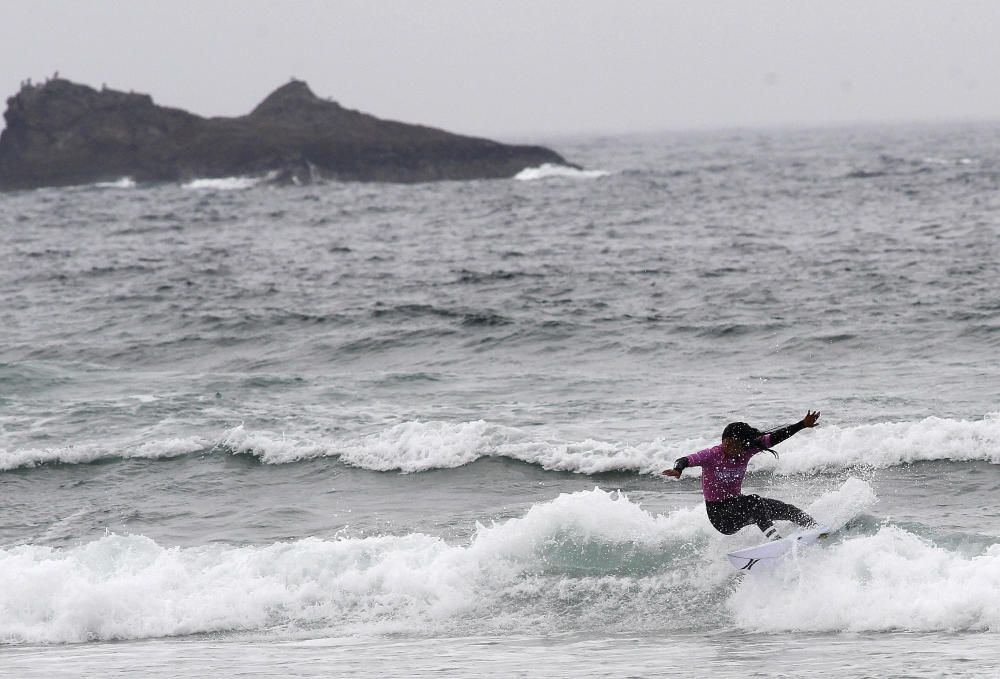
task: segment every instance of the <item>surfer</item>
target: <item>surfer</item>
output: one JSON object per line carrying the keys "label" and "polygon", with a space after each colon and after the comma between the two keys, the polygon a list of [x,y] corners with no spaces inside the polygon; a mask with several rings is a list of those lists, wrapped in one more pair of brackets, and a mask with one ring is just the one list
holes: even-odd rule
{"label": "surfer", "polygon": [[725,427],[720,444],[677,459],[673,468],[661,473],[679,479],[684,469],[690,466],[702,466],[702,488],[709,520],[715,528],[723,534],[730,535],[750,524],[756,524],[768,539],[776,540],[781,538],[773,524],[774,520],[790,521],[805,527],[816,526],[815,519],[796,507],[780,501],[755,495],[743,495],[741,491],[749,460],[764,449],[778,457],[770,448],[805,428],[816,427],[820,412],[807,411],[806,416],[797,423],[768,432],[763,432],[743,422],[730,423]]}

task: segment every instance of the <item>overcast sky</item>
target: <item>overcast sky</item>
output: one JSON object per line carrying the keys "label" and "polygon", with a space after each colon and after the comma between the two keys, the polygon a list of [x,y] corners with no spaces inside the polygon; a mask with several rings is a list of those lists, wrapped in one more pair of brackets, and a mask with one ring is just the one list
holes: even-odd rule
{"label": "overcast sky", "polygon": [[81,83],[150,93],[156,102],[205,115],[241,115],[292,76],[306,80],[318,95],[382,117],[437,126],[454,131],[514,138],[595,132],[646,131],[690,128],[881,121],[1000,119],[1000,0],[832,0],[647,1],[643,0],[332,0],[327,2],[242,0],[101,1],[0,0],[0,89],[5,97],[15,93],[23,79],[43,80],[55,73]]}

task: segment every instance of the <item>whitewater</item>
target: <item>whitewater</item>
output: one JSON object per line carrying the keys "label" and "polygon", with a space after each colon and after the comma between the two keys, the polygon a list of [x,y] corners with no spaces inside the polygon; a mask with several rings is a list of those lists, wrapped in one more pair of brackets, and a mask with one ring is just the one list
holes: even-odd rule
{"label": "whitewater", "polygon": [[[584,168],[531,167],[509,180],[406,185],[329,183],[281,187],[266,177],[210,178],[150,186],[133,180],[0,195],[0,481],[0,676],[695,676],[995,676],[1000,669],[1000,367],[999,134],[986,124],[690,133],[548,140]],[[726,423],[742,419],[764,430],[798,421],[809,408],[823,411],[820,427],[801,432],[751,463],[744,489],[798,505],[834,530],[829,542],[801,549],[771,569],[736,573],[724,554],[762,539],[756,527],[723,537],[708,524],[696,467],[676,481],[660,475],[676,458],[715,444]]]}
{"label": "whitewater", "polygon": [[[80,464],[115,458],[155,459],[194,454],[247,454],[266,464],[286,464],[327,456],[348,465],[374,471],[418,472],[459,467],[485,457],[502,457],[538,466],[546,470],[593,474],[630,471],[652,475],[672,466],[676,457],[717,444],[714,438],[699,438],[671,441],[661,438],[632,444],[598,440],[566,441],[538,439],[524,430],[479,420],[470,422],[405,421],[375,433],[347,437],[291,437],[282,432],[247,429],[245,422],[212,436],[193,436],[163,439],[144,437],[120,441],[36,449],[0,450],[0,471],[49,463]],[[984,461],[1000,464],[1000,413],[989,413],[981,419],[969,421],[931,417],[915,422],[889,422],[851,427],[831,426],[818,431],[806,441],[797,439],[782,447],[794,454],[780,458],[753,458],[750,470],[787,474],[858,468],[886,468],[921,461]],[[685,474],[700,477],[700,469],[692,466]]]}

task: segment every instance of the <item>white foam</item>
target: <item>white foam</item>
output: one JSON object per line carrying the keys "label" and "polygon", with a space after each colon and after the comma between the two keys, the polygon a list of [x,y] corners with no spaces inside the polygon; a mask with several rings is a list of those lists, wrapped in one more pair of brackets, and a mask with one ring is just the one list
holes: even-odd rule
{"label": "white foam", "polygon": [[703,507],[687,508],[666,516],[651,514],[632,502],[621,492],[608,492],[596,488],[591,491],[561,494],[553,501],[532,506],[523,517],[512,519],[487,527],[480,524],[472,547],[483,559],[510,558],[521,560],[550,552],[556,544],[552,537],[560,534],[561,540],[579,545],[588,541],[659,547],[666,541],[686,541],[711,531]]}
{"label": "white foam", "polygon": [[954,159],[935,157],[925,157],[921,159],[924,164],[945,165],[968,165],[977,162],[976,160],[965,157]]}
{"label": "white foam", "polygon": [[211,446],[206,440],[197,436],[189,436],[137,442],[120,442],[92,443],[44,448],[18,448],[10,449],[0,448],[0,471],[4,471],[47,464],[84,464],[104,459],[117,458],[137,458],[148,459],[169,458],[196,452]]}
{"label": "white foam", "polygon": [[467,422],[409,421],[396,424],[383,431],[356,438],[337,438],[321,437],[313,439],[261,430],[248,430],[242,424],[226,432],[219,444],[235,452],[257,455],[264,463],[281,464],[322,457],[339,457],[344,463],[375,471],[401,471],[407,473],[459,467],[485,457],[504,457],[538,465],[546,469],[591,474],[613,471],[633,470],[645,473],[654,473],[672,464],[675,457],[710,443],[706,440],[694,439],[668,443],[661,439],[636,446],[589,440],[565,443],[531,439],[523,430],[477,420]]}
{"label": "white foam", "polygon": [[459,467],[491,454],[504,439],[504,435],[500,427],[488,425],[484,420],[453,424],[437,421],[427,422],[411,421],[396,425],[383,432],[365,437],[355,444],[349,444],[340,452],[340,458],[343,462],[367,469],[382,471],[396,470],[410,472]]}
{"label": "white foam", "polygon": [[126,451],[123,457],[152,459],[169,458],[185,455],[204,450],[211,446],[206,439],[196,436],[180,437],[144,442]]}
{"label": "white foam", "polygon": [[219,443],[237,453],[254,454],[267,464],[279,464],[330,456],[339,457],[344,463],[370,470],[412,472],[459,467],[491,454],[515,431],[478,420],[460,423],[411,421],[400,423],[380,432],[356,438],[341,439],[321,438],[313,440],[265,431],[249,431],[241,424],[227,432]]}
{"label": "white foam", "polygon": [[100,182],[95,185],[101,188],[124,189],[131,189],[136,187],[136,182],[130,177],[126,176],[112,182]]}
{"label": "white foam", "polygon": [[[590,474],[621,472],[656,474],[672,466],[676,458],[716,444],[718,440],[703,438],[642,441],[632,443],[595,440],[567,441],[541,439],[523,430],[478,420],[468,422],[404,421],[382,431],[360,436],[316,437],[248,429],[242,424],[223,433],[216,443],[236,453],[251,454],[272,465],[325,457],[339,457],[344,463],[375,471],[400,471],[406,473],[460,467],[485,457],[501,457],[533,464],[548,470]],[[921,461],[944,460],[959,462],[984,461],[1000,465],[1000,414],[993,413],[980,420],[958,420],[932,417],[918,421],[849,426],[827,425],[798,434],[779,446],[780,459],[764,454],[753,457],[751,471],[769,470],[779,474],[798,474],[863,467],[884,468]],[[0,470],[50,463],[84,463],[111,457],[171,457],[211,447],[213,443],[203,435],[150,441],[114,441],[38,449],[0,448]],[[687,477],[700,477],[700,469],[694,466],[684,472]]]}
{"label": "white foam", "polygon": [[775,569],[746,577],[728,603],[738,626],[757,631],[932,631],[1000,631],[1000,545],[993,545],[983,554],[970,557],[943,549],[898,527],[885,526],[874,536],[850,538],[838,544],[808,548],[779,564]]}
{"label": "white foam", "polygon": [[835,491],[826,493],[813,502],[807,509],[809,514],[816,518],[819,523],[828,528],[838,530],[854,517],[871,508],[877,503],[877,498],[873,489],[869,483],[863,480],[855,478],[849,478]]}
{"label": "white foam", "polygon": [[[884,468],[921,461],[946,460],[958,462],[981,461],[1000,463],[1000,414],[993,413],[980,420],[959,420],[931,417],[919,421],[850,426],[827,425],[799,433],[779,446],[780,458],[765,454],[755,456],[751,463],[751,470],[771,470],[780,474],[810,473],[856,467]],[[661,439],[633,444],[587,440],[576,442],[539,441],[509,434],[493,453],[541,466],[546,469],[592,474],[616,471],[631,471],[654,474],[672,466],[676,458],[716,444],[718,440],[702,439],[667,440]],[[700,468],[689,468],[684,475],[700,477]]]}
{"label": "white foam", "polygon": [[[804,632],[863,631],[963,631],[1000,630],[1000,545],[991,546],[984,554],[970,556],[944,549],[899,527],[885,525],[875,535],[861,536],[844,535],[841,541],[806,547],[766,569],[757,569],[746,575],[725,604],[737,624],[747,630],[767,632],[794,631]],[[822,524],[837,529],[876,503],[875,495],[868,483],[858,479],[849,479],[838,489],[824,495],[807,508]],[[758,542],[760,536],[745,528]]]}
{"label": "white foam", "polygon": [[91,462],[108,456],[106,452],[100,447],[89,445],[81,445],[79,446],[62,446],[46,448],[16,448],[12,449],[0,448],[0,470],[4,471],[50,463],[78,464]]}
{"label": "white foam", "polygon": [[[17,585],[0,589],[0,638],[10,642],[73,642],[93,640],[141,638],[238,630],[287,629],[321,626],[342,632],[396,629],[417,632],[464,623],[483,630],[511,624],[520,628],[539,617],[560,620],[559,610],[549,610],[564,596],[581,597],[580,601],[614,601],[608,612],[619,611],[622,597],[607,590],[612,585],[640,606],[647,596],[673,584],[671,574],[651,573],[643,584],[613,575],[616,566],[638,556],[652,560],[687,538],[704,538],[710,531],[703,513],[685,510],[666,516],[650,515],[622,495],[596,490],[564,495],[530,509],[524,516],[479,529],[466,544],[449,544],[439,538],[421,534],[326,540],[312,538],[264,546],[167,548],[141,536],[108,536],[84,545],[63,549],[28,545],[0,550],[0,581]],[[604,577],[564,580],[559,574],[560,562],[576,564],[595,553]]]}
{"label": "white foam", "polygon": [[1000,413],[993,413],[980,420],[958,420],[930,417],[914,422],[882,423],[847,427],[835,425],[828,425],[798,434],[780,446],[781,457],[777,462],[769,456],[757,456],[766,467],[774,468],[780,473],[796,473],[861,466],[883,468],[922,461],[947,460],[959,462],[986,461],[995,464],[1000,463]]}
{"label": "white foam", "polygon": [[227,191],[248,189],[260,184],[263,180],[259,177],[235,176],[237,177],[215,178],[201,178],[190,181],[182,185],[184,189],[197,190],[204,190]]}
{"label": "white foam", "polygon": [[[345,463],[369,470],[413,472],[459,467],[484,457],[503,457],[536,465],[548,470],[592,474],[620,471],[654,474],[672,466],[676,458],[718,443],[711,439],[658,439],[636,443],[610,442],[591,439],[566,442],[533,438],[523,431],[478,420],[469,422],[415,421],[401,422],[383,431],[358,438],[321,438],[313,440],[265,431],[247,431],[241,426],[227,432],[221,443],[240,453],[252,452],[267,463],[286,463],[326,456],[339,457]],[[954,420],[934,417],[914,422],[886,423],[848,427],[833,424],[799,433],[779,446],[780,458],[760,454],[751,461],[751,470],[770,470],[780,474],[796,474],[856,467],[883,468],[915,462],[935,460],[1000,462],[1000,414],[991,414],[981,420]],[[685,471],[685,476],[698,477],[701,469],[694,467]]]}
{"label": "white foam", "polygon": [[514,179],[522,181],[530,181],[558,177],[562,178],[581,179],[593,179],[607,176],[611,173],[603,170],[583,170],[563,165],[551,164],[547,163],[537,167],[526,168],[515,175]]}
{"label": "white foam", "polygon": [[[956,420],[933,417],[914,422],[885,423],[853,426],[829,425],[802,432],[780,445],[780,459],[764,454],[753,458],[751,469],[769,469],[781,474],[793,474],[850,468],[857,466],[883,468],[921,461],[946,460],[959,462],[978,461],[1000,463],[1000,415],[993,413],[980,420]],[[491,425],[484,425],[479,429],[481,437],[472,448],[484,450],[486,454],[506,457],[538,465],[546,469],[591,474],[620,471],[655,474],[672,466],[676,458],[717,443],[709,439],[656,440],[632,444],[607,442],[590,439],[576,442],[533,440],[517,430],[505,428],[500,436],[491,430]],[[382,468],[393,468],[387,462],[393,453],[384,451]],[[699,476],[700,468],[689,468],[684,475]],[[449,466],[457,466],[458,460],[448,459]]]}
{"label": "white foam", "polygon": [[268,464],[290,463],[320,457],[338,457],[346,464],[375,471],[399,471],[407,473],[460,467],[485,457],[503,457],[538,465],[549,470],[593,474],[614,471],[632,470],[644,473],[655,473],[673,464],[673,458],[711,443],[700,439],[668,443],[661,439],[636,446],[589,440],[568,443],[532,440],[521,430],[477,420],[468,422],[408,421],[394,425],[383,431],[357,438],[321,438],[311,439],[263,430],[248,430],[242,424],[226,432],[220,443],[234,452],[254,454]]}
{"label": "white foam", "polygon": [[283,435],[268,431],[249,431],[241,424],[226,432],[219,444],[229,449],[235,454],[252,454],[269,464],[279,464],[321,457],[331,454],[331,449],[321,443],[313,442],[298,438],[288,438]]}
{"label": "white foam", "polygon": [[[1000,629],[1000,545],[971,558],[945,550],[898,528],[884,527],[875,535],[802,551],[770,573],[753,573],[741,581],[724,560],[724,552],[742,539],[759,539],[759,535],[720,536],[709,526],[702,504],[659,515],[650,513],[621,493],[595,490],[566,494],[530,507],[520,517],[478,526],[471,539],[456,544],[422,533],[322,540],[315,538],[257,546],[166,547],[140,536],[109,536],[68,549],[25,545],[0,550],[0,581],[17,585],[0,588],[0,638],[7,642],[57,643],[257,630],[278,636],[321,628],[334,634],[383,633],[550,631],[662,629],[672,623],[662,615],[669,605],[680,628],[731,615],[738,626],[756,630],[973,630]],[[874,500],[868,485],[853,479],[809,508],[821,519],[843,520],[825,512],[849,504],[853,513]]]}
{"label": "white foam", "polygon": [[[850,426],[827,425],[799,433],[779,446],[779,459],[767,454],[756,455],[751,462],[751,470],[771,470],[780,474],[810,473],[856,467],[885,468],[922,461],[945,460],[959,462],[982,461],[1000,464],[1000,415],[993,413],[980,420],[959,420],[931,417],[919,421]],[[647,473],[672,466],[673,458],[694,452],[717,441],[695,439],[676,443],[659,440],[646,444],[630,446],[584,442],[580,444],[535,446],[535,452],[522,458],[550,468],[589,473],[613,470],[617,461],[619,469],[632,469]],[[700,469],[689,468],[684,475],[699,476]]]}

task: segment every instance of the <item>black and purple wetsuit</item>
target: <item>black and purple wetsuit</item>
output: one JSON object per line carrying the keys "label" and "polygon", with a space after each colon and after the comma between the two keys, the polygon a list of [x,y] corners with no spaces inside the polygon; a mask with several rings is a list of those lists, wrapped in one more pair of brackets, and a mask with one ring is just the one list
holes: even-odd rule
{"label": "black and purple wetsuit", "polygon": [[734,456],[726,455],[721,444],[697,452],[691,455],[677,459],[674,468],[680,471],[689,466],[702,467],[702,488],[710,523],[722,533],[729,535],[750,524],[756,524],[767,536],[772,536],[773,520],[787,520],[802,526],[812,526],[817,523],[807,514],[794,506],[776,500],[755,495],[742,495],[741,490],[748,463],[754,455],[783,441],[805,427],[800,422],[753,439],[742,452]]}

